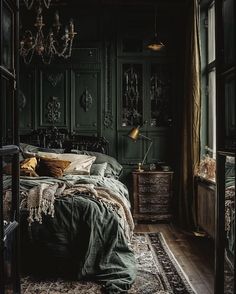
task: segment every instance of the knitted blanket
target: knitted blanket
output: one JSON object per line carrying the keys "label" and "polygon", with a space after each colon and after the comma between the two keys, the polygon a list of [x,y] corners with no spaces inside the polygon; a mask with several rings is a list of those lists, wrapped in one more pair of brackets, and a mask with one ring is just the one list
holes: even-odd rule
{"label": "knitted blanket", "polygon": [[132,216],[130,211],[128,202],[125,198],[121,200],[121,198],[115,193],[111,190],[107,188],[103,187],[97,187],[92,184],[77,184],[72,188],[64,189],[63,196],[69,195],[70,196],[81,194],[89,194],[94,197],[100,201],[107,204],[118,216],[126,237],[129,241],[131,239],[134,228],[134,224]]}
{"label": "knitted blanket", "polygon": [[[129,203],[126,198],[122,199],[114,192],[110,189],[103,187],[97,187],[92,184],[76,184],[71,188],[67,188],[65,183],[58,183],[52,184],[42,183],[26,191],[26,190],[21,191],[20,209],[26,209],[29,211],[29,215],[28,220],[30,225],[35,221],[42,223],[42,214],[49,215],[54,218],[54,203],[56,198],[68,196],[72,197],[81,195],[85,195],[93,197],[100,201],[104,203],[112,210],[117,214],[120,224],[123,229],[126,238],[130,240],[134,229],[134,225],[132,216],[129,207]],[[7,199],[8,204],[11,198],[11,191],[7,190],[5,194],[5,203]]]}

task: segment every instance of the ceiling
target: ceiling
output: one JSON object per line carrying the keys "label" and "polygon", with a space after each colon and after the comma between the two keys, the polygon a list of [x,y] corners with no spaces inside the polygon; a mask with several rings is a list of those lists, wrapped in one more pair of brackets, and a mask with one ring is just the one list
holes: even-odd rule
{"label": "ceiling", "polygon": [[[166,6],[174,8],[176,6],[184,5],[191,0],[139,0],[88,0],[84,1],[72,0],[52,0],[51,3],[52,6],[73,6],[74,8],[83,6],[89,6],[93,5],[96,6],[100,5],[105,6],[148,6],[153,5],[162,6]],[[24,5],[24,0],[20,0],[20,5]]]}

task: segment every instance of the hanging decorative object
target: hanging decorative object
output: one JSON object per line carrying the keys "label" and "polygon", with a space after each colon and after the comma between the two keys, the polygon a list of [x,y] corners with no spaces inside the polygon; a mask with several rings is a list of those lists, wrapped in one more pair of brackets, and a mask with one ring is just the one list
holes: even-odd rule
{"label": "hanging decorative object", "polygon": [[20,42],[20,54],[23,58],[24,62],[27,64],[31,63],[34,55],[40,56],[44,64],[50,64],[53,57],[56,56],[65,58],[65,59],[71,56],[73,41],[76,34],[78,34],[74,30],[74,24],[72,18],[69,23],[69,29],[67,25],[63,31],[62,26],[60,22],[59,15],[58,11],[55,12],[55,16],[53,25],[49,30],[47,36],[43,30],[45,26],[42,13],[43,11],[43,5],[48,9],[52,0],[31,0],[33,1],[24,0],[26,7],[30,10],[34,6],[36,6],[36,19],[34,25],[36,29],[35,33],[31,30],[26,30]]}
{"label": "hanging decorative object", "polygon": [[164,49],[165,45],[161,42],[157,33],[157,7],[155,7],[155,14],[154,25],[154,29],[155,33],[154,34],[154,38],[148,43],[147,47],[151,50],[155,51],[159,51]]}

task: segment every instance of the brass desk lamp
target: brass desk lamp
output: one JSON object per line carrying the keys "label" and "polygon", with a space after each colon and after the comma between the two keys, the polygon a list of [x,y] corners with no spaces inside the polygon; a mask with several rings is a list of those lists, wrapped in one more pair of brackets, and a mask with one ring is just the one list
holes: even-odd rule
{"label": "brass desk lamp", "polygon": [[139,126],[132,128],[130,132],[128,133],[128,137],[135,141],[140,137],[141,137],[149,141],[150,143],[146,152],[143,159],[141,165],[139,162],[139,166],[138,170],[140,171],[144,171],[141,168],[143,165],[146,159],[151,147],[153,143],[152,139],[140,133],[140,126]]}

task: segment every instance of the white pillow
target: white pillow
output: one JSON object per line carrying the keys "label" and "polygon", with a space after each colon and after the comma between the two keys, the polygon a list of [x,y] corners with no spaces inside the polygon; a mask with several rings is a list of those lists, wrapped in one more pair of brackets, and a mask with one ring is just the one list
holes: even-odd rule
{"label": "white pillow", "polygon": [[38,152],[38,156],[63,160],[67,160],[71,162],[69,166],[64,170],[64,174],[90,174],[90,170],[93,163],[96,159],[96,157],[94,156],[67,153],[59,154],[44,152]]}
{"label": "white pillow", "polygon": [[35,152],[35,156],[38,155],[36,156],[50,158],[55,158],[56,159],[58,154],[54,153],[45,152],[39,151],[38,150],[37,155]]}

